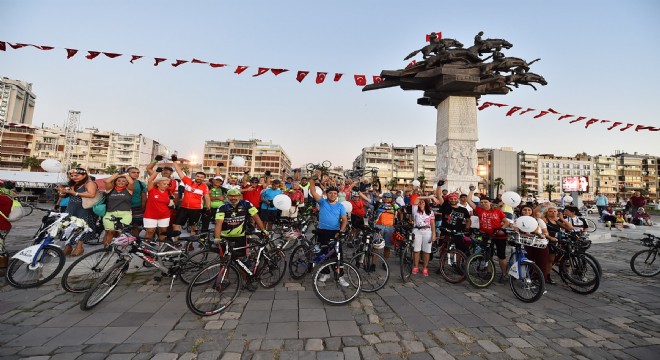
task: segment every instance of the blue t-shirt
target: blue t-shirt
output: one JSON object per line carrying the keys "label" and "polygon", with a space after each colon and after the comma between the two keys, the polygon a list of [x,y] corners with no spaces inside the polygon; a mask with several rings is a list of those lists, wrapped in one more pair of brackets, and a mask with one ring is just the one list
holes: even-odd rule
{"label": "blue t-shirt", "polygon": [[337,202],[332,205],[327,199],[323,198],[318,201],[319,209],[319,219],[318,228],[328,230],[340,230],[340,226],[341,222],[340,220],[341,216],[347,215],[346,211],[344,207],[341,203]]}
{"label": "blue t-shirt", "polygon": [[62,207],[67,207],[69,202],[69,196],[68,196],[61,198],[59,206]]}
{"label": "blue t-shirt", "polygon": [[279,189],[275,189],[269,188],[265,190],[264,190],[262,194],[262,199],[264,200],[261,205],[261,208],[264,209],[273,210],[277,210],[277,208],[271,204],[266,203],[266,201],[270,201],[272,202],[275,197],[283,192]]}
{"label": "blue t-shirt", "polygon": [[134,208],[141,208],[142,204],[142,195],[143,193],[147,194],[147,189],[145,184],[142,181],[138,180],[134,182],[134,188],[131,200],[131,207]]}
{"label": "blue t-shirt", "polygon": [[609,201],[607,197],[603,195],[599,195],[601,196],[596,197],[596,205],[599,206],[607,206],[609,203]]}

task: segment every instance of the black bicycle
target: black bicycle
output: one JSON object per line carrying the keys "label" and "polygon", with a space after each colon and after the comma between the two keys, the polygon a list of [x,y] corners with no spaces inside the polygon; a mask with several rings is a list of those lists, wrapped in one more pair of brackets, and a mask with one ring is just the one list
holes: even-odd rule
{"label": "black bicycle", "polygon": [[641,244],[649,249],[639,251],[633,255],[630,261],[630,265],[633,272],[639,276],[648,277],[652,277],[660,274],[660,260],[658,260],[658,254],[660,250],[660,237],[648,233],[644,233],[645,238],[641,239]]}
{"label": "black bicycle", "polygon": [[326,160],[319,164],[308,163],[306,166],[306,169],[311,172],[315,170],[320,170],[322,174],[327,174],[329,171],[332,165],[330,161]]}
{"label": "black bicycle", "polygon": [[374,250],[381,250],[385,247],[385,242],[382,236],[380,229],[372,226],[361,231],[361,242],[349,262],[358,269],[358,273],[362,281],[361,290],[365,292],[374,292],[379,290],[385,286],[389,278],[389,266],[382,255]]}

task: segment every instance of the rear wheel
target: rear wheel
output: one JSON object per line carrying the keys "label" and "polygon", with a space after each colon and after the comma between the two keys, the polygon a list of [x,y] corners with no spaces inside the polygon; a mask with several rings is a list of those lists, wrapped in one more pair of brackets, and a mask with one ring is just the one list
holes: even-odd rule
{"label": "rear wheel", "polygon": [[408,282],[411,280],[413,264],[413,248],[409,244],[401,249],[400,262],[400,267],[401,277],[404,282]]}
{"label": "rear wheel", "polygon": [[509,276],[510,287],[515,296],[520,300],[527,303],[531,303],[537,301],[543,294],[545,290],[545,283],[543,274],[538,266],[533,263],[524,263],[519,265],[520,266],[519,273],[520,278],[518,279],[513,276]]}
{"label": "rear wheel", "polygon": [[308,245],[302,244],[295,247],[291,253],[288,265],[291,278],[297,280],[302,279],[307,273],[311,271],[313,267],[312,256],[312,249]]}
{"label": "rear wheel", "polygon": [[221,259],[217,249],[205,249],[193,252],[188,255],[181,266],[180,275],[181,280],[186,284],[190,284],[194,276],[205,267],[214,262],[219,262]]}
{"label": "rear wheel", "polygon": [[467,260],[465,255],[459,249],[451,249],[440,254],[439,258],[441,274],[445,280],[451,283],[459,283],[466,279],[466,268]]}
{"label": "rear wheel", "polygon": [[359,252],[351,258],[350,263],[355,266],[359,274],[362,283],[361,286],[361,290],[365,292],[374,292],[384,287],[389,279],[389,267],[383,256],[374,252]]}
{"label": "rear wheel", "polygon": [[265,288],[273,288],[283,279],[287,266],[286,256],[282,250],[277,249],[270,252],[261,259],[261,263],[259,267],[259,283]]}
{"label": "rear wheel", "polygon": [[237,269],[234,265],[223,261],[221,262],[209,265],[196,274],[189,285],[186,294],[186,303],[189,309],[194,313],[201,316],[210,316],[221,312],[228,308],[237,297],[241,287],[241,278]]}
{"label": "rear wheel", "polygon": [[[315,294],[320,300],[329,305],[343,305],[351,302],[357,297],[360,291],[361,284],[361,280],[357,269],[351,264],[342,262],[340,271],[336,271],[337,259],[329,259],[319,266],[313,275],[313,289]],[[322,282],[322,277],[327,279]]]}
{"label": "rear wheel", "polygon": [[589,219],[585,219],[585,221],[588,227],[588,229],[587,229],[589,233],[592,233],[596,231],[597,227],[596,223],[593,220]]}
{"label": "rear wheel", "polygon": [[42,249],[34,266],[17,259],[12,259],[9,264],[6,273],[7,282],[14,287],[23,289],[36,287],[46,283],[56,276],[62,269],[65,263],[65,257],[63,252],[59,247],[52,245],[47,245]]}
{"label": "rear wheel", "polygon": [[116,286],[126,272],[129,264],[125,261],[117,263],[101,276],[93,286],[86,293],[80,304],[81,310],[87,310],[91,309],[97,305],[109,295]]}
{"label": "rear wheel", "polygon": [[660,259],[658,259],[658,249],[649,249],[640,251],[633,255],[630,262],[630,266],[634,273],[640,276],[647,277],[651,277],[656,275],[660,273]]}
{"label": "rear wheel", "polygon": [[485,288],[491,285],[495,277],[496,270],[494,261],[490,258],[486,258],[482,252],[477,254],[473,254],[467,261],[467,279],[470,284],[478,288]]}
{"label": "rear wheel", "polygon": [[102,249],[98,249],[85,254],[72,263],[65,271],[62,277],[61,282],[62,288],[69,292],[76,293],[80,293],[88,291],[98,279],[111,266],[117,263],[120,258],[119,253],[111,247]]}

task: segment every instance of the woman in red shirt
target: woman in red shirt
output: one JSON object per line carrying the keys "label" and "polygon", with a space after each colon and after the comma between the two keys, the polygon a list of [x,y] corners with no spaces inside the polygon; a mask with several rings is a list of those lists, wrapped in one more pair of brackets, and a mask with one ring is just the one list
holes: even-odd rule
{"label": "woman in red shirt", "polygon": [[143,222],[146,232],[145,238],[153,238],[155,233],[157,227],[160,233],[165,232],[170,224],[170,205],[174,206],[174,195],[170,189],[170,179],[165,177],[156,179],[157,173],[154,172],[149,178],[147,184],[148,197],[144,214]]}

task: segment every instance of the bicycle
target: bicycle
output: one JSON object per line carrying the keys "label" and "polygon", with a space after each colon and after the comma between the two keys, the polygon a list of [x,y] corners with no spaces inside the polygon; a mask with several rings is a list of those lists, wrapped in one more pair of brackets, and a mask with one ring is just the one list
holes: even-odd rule
{"label": "bicycle", "polygon": [[459,239],[463,241],[463,231],[452,230],[441,228],[441,234],[445,234],[444,238],[445,240],[438,250],[439,254],[439,267],[440,273],[445,280],[451,283],[459,283],[465,280],[466,276],[466,271],[467,257],[464,252],[456,247],[456,240]]}
{"label": "bicycle", "polygon": [[594,292],[598,289],[602,273],[599,269],[600,265],[591,255],[585,253],[590,246],[592,242],[576,234],[568,233],[560,233],[557,244],[551,244],[551,249],[557,254],[553,266],[557,264],[557,268],[552,270],[559,274],[562,281],[574,292],[581,294],[590,294]]}
{"label": "bicycle", "polygon": [[[242,287],[242,279],[239,273],[241,268],[247,276],[246,286],[258,281],[265,288],[271,288],[277,285],[283,277],[286,264],[283,251],[276,247],[268,238],[264,240],[260,239],[246,246],[237,246],[231,245],[229,239],[223,237],[218,244],[221,260],[205,267],[194,276],[189,285],[186,292],[186,303],[190,311],[201,316],[208,316],[220,313],[230,306],[239,294]],[[234,251],[244,250],[255,252],[254,256],[247,257],[242,260],[234,256]],[[284,259],[284,266],[280,263]]]}
{"label": "bicycle", "polygon": [[396,226],[393,235],[395,254],[398,254],[400,261],[400,274],[403,281],[407,282],[411,281],[413,265],[414,241],[415,236],[411,228],[403,226]]}
{"label": "bicycle", "polygon": [[589,233],[593,233],[597,230],[597,226],[596,222],[588,218],[582,218],[582,219],[587,225],[588,226],[587,231]]}
{"label": "bicycle", "polygon": [[[169,231],[162,235],[166,236],[166,241],[158,242],[128,235],[119,245],[126,246],[125,250],[120,252],[120,259],[98,278],[85,294],[80,304],[81,310],[89,310],[96,306],[111,293],[128,270],[130,264],[134,256],[140,257],[144,263],[161,271],[162,276],[171,278],[168,295],[170,297],[175,279],[180,278],[185,283],[189,283],[189,276],[199,270],[200,266],[207,264],[191,260],[195,254],[188,256],[188,244],[194,241],[199,241],[199,237],[191,237],[174,242],[171,238],[179,235],[180,231]],[[111,219],[117,223],[120,219],[113,217]],[[125,226],[125,230],[130,231],[131,226]],[[154,280],[161,280],[159,276]]]}
{"label": "bicycle", "polygon": [[328,245],[328,252],[324,254],[320,254],[319,265],[313,275],[313,289],[316,296],[324,303],[330,305],[343,305],[351,302],[359,295],[361,288],[361,279],[357,269],[351,264],[343,260],[341,248],[341,239],[332,240]]}
{"label": "bicycle", "polygon": [[642,245],[648,247],[648,249],[639,251],[633,255],[630,261],[630,265],[633,272],[639,276],[648,277],[652,277],[660,274],[660,260],[657,260],[660,247],[660,237],[648,233],[644,233],[645,238],[641,239]]}
{"label": "bicycle", "polygon": [[[390,272],[388,264],[382,255],[373,250],[382,250],[385,246],[385,242],[379,229],[374,227],[369,227],[361,231],[361,242],[358,246],[353,256],[349,261],[352,264],[358,269],[359,276],[362,281],[361,291],[368,292],[374,292],[379,290],[385,286],[389,279]],[[380,262],[382,266],[376,266]]]}
{"label": "bicycle", "polygon": [[311,172],[315,170],[320,170],[323,175],[327,174],[330,169],[332,165],[330,161],[326,160],[325,160],[320,164],[307,163],[306,168],[309,172]]}
{"label": "bicycle", "polygon": [[34,236],[32,245],[18,252],[11,257],[5,276],[7,281],[11,286],[22,289],[36,287],[46,283],[55,277],[63,269],[65,262],[65,254],[54,242],[59,241],[74,243],[79,241],[83,235],[91,230],[83,220],[72,216],[66,213],[57,213],[47,209],[36,208],[49,213],[43,219],[40,227]]}
{"label": "bicycle", "polygon": [[493,259],[495,251],[495,245],[491,237],[475,229],[473,231],[472,255],[467,259],[467,279],[470,284],[477,288],[487,288],[492,284],[495,278],[497,265]]}
{"label": "bicycle", "polygon": [[547,246],[549,240],[534,236],[522,236],[516,231],[509,229],[502,229],[508,234],[508,243],[514,247],[508,262],[508,269],[510,287],[516,298],[524,302],[529,303],[537,301],[545,292],[545,281],[543,273],[539,267],[531,260],[526,258],[525,254],[524,246],[543,248]]}

